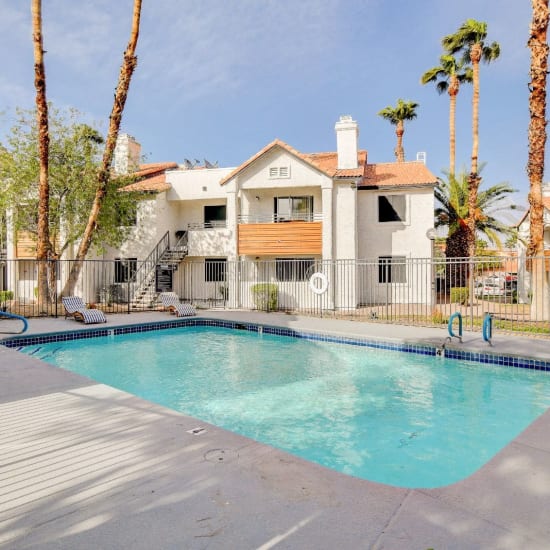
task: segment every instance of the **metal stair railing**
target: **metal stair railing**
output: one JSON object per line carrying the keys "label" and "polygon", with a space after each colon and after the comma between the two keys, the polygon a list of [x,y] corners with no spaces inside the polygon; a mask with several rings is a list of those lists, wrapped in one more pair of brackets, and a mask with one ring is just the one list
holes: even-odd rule
{"label": "metal stair railing", "polygon": [[133,302],[142,291],[150,286],[152,280],[154,280],[155,269],[160,259],[170,247],[169,231],[167,231],[160,240],[136,271],[135,276],[132,293],[129,297],[129,303]]}

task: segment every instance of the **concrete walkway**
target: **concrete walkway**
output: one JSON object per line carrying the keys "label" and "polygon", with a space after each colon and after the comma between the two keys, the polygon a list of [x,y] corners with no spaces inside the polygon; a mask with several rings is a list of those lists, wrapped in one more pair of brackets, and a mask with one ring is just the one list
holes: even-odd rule
{"label": "concrete walkway", "polygon": [[[550,545],[550,410],[545,413],[473,476],[451,486],[429,490],[409,490],[373,483],[344,475],[309,462],[44,363],[0,346],[0,548],[74,549],[362,549],[548,549]],[[207,312],[207,316],[399,341],[441,343],[447,335],[444,330],[244,312]],[[494,337],[496,352],[550,358],[548,341]],[[38,333],[84,328],[79,324],[61,319],[31,319],[29,332]],[[109,326],[168,319],[163,313],[109,315]],[[479,334],[467,334],[464,348],[488,350]],[[198,426],[207,428],[198,436],[189,432]]]}

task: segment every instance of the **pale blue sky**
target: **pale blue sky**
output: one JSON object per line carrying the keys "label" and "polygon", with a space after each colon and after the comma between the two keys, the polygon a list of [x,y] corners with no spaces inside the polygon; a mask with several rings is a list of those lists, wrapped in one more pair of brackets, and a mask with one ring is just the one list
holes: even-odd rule
{"label": "pale blue sky", "polygon": [[[395,143],[394,129],[376,113],[401,97],[419,102],[418,118],[406,126],[404,143],[407,159],[415,159],[417,151],[426,151],[429,168],[438,176],[448,164],[448,95],[438,96],[433,85],[421,86],[420,75],[439,61],[441,37],[455,31],[467,17],[488,22],[489,39],[501,43],[501,58],[491,65],[481,67],[480,160],[488,164],[483,173],[486,184],[507,181],[520,190],[516,203],[526,205],[528,182],[526,174],[527,151],[529,50],[526,46],[531,12],[529,0],[415,0],[144,0],[137,69],[132,82],[122,127],[140,141],[149,161],[178,161],[206,158],[223,166],[236,166],[277,137],[303,152],[335,151],[334,125],[340,114],[351,114],[360,124],[360,147],[368,150],[369,162],[392,162]],[[123,53],[129,37],[132,0],[44,0],[43,9],[48,98],[58,107],[75,107],[92,120],[101,121],[105,130]],[[0,75],[0,111],[6,111],[0,127],[2,134],[11,123],[14,106],[32,107],[34,99],[30,1],[0,0],[0,49],[3,53]],[[458,98],[457,127],[457,166],[468,165],[471,151],[471,86],[463,88]]]}

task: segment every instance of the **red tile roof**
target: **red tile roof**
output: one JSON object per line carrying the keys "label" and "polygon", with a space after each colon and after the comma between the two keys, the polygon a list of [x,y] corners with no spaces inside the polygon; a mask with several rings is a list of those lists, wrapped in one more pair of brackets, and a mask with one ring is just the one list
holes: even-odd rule
{"label": "red tile roof", "polygon": [[138,170],[131,175],[139,180],[120,189],[127,192],[139,192],[158,193],[166,191],[170,189],[171,185],[166,182],[166,178],[165,171],[170,169],[177,168],[178,164],[174,162],[164,162],[160,163],[155,163],[141,164]]}
{"label": "red tile roof", "polygon": [[409,186],[436,185],[437,179],[425,165],[421,162],[399,162],[389,163],[367,164],[365,172],[365,176],[360,187],[364,189],[391,186]]}
{"label": "red tile roof", "polygon": [[128,185],[122,188],[121,191],[130,192],[137,192],[160,193],[171,189],[171,185],[166,182],[166,175],[164,173],[149,177]]}
{"label": "red tile roof", "polygon": [[221,186],[226,183],[253,163],[262,156],[276,147],[283,149],[302,160],[314,168],[332,178],[363,178],[360,188],[373,188],[383,186],[403,186],[433,185],[437,184],[437,179],[423,163],[415,162],[367,164],[367,151],[362,150],[358,151],[358,167],[353,169],[337,169],[338,157],[337,152],[326,152],[306,154],[298,151],[279,139],[276,139],[250,158],[221,180]]}

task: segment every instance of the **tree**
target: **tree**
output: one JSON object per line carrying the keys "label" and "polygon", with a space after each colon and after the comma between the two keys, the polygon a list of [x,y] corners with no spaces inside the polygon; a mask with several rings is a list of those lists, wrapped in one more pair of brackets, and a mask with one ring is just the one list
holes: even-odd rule
{"label": "tree", "polygon": [[[50,239],[49,259],[71,257],[72,248],[82,238],[89,212],[94,200],[98,170],[101,159],[101,150],[104,142],[103,138],[95,128],[81,122],[79,113],[75,110],[60,112],[49,104],[49,196],[50,210],[47,229]],[[37,216],[39,199],[35,183],[39,180],[40,163],[36,145],[38,138],[38,124],[34,111],[16,110],[17,120],[7,137],[4,145],[0,145],[0,179],[3,183],[0,193],[0,210],[13,212],[12,226],[15,232],[26,231],[32,234],[38,243],[38,220]],[[128,234],[128,224],[140,196],[133,193],[117,193],[116,190],[130,183],[133,179],[126,177],[110,180],[108,197],[105,202],[98,230],[94,235],[93,247],[99,250],[103,246],[118,246]]]}
{"label": "tree", "polygon": [[469,179],[468,202],[469,212],[467,224],[468,256],[472,257],[475,253],[475,245],[476,223],[474,213],[477,207],[477,197],[479,186],[481,182],[478,172],[479,126],[479,66],[481,61],[488,63],[498,58],[500,54],[500,45],[494,41],[491,45],[484,44],[487,37],[487,23],[469,19],[454,34],[443,37],[442,44],[445,50],[452,55],[463,51],[463,62],[471,62],[472,68],[473,86],[472,109],[472,148],[471,165]]}
{"label": "tree", "polygon": [[42,21],[41,0],[33,0],[31,5],[34,52],[34,81],[36,92],[36,114],[38,126],[39,175],[38,190],[39,199],[38,208],[37,251],[36,257],[39,261],[38,274],[39,301],[48,300],[47,266],[46,262],[49,258],[51,247],[49,232],[49,191],[48,170],[49,148],[48,108],[46,96],[46,80],[43,56]]}
{"label": "tree", "polygon": [[96,192],[93,203],[74,263],[66,285],[63,291],[64,294],[73,294],[77,282],[85,259],[92,244],[94,235],[97,229],[102,207],[109,192],[110,169],[122,117],[132,75],[137,65],[137,58],[135,54],[139,33],[141,9],[141,0],[134,0],[132,23],[130,38],[124,54],[117,87],[115,93],[114,101],[110,117],[110,122],[101,164],[97,178]]}
{"label": "tree", "polygon": [[[542,198],[542,183],[544,175],[544,164],[547,134],[546,129],[546,83],[547,79],[549,47],[547,43],[547,35],[549,19],[549,0],[532,0],[532,18],[528,43],[531,53],[530,69],[529,102],[530,119],[528,136],[529,144],[527,171],[530,183],[529,199],[530,209],[529,215],[530,231],[527,253],[530,258],[544,254],[544,208]],[[528,265],[531,272],[533,296],[532,307],[536,316],[547,319],[550,314],[548,310],[548,287],[543,259],[541,266],[536,266],[536,261],[531,260]]]}
{"label": "tree", "polygon": [[396,126],[397,144],[395,151],[396,158],[398,162],[402,162],[405,160],[405,156],[403,147],[404,121],[409,121],[415,119],[417,115],[416,110],[419,104],[412,101],[405,101],[399,98],[395,107],[388,106],[381,110],[378,115],[389,121],[391,124]]}
{"label": "tree", "polygon": [[528,248],[528,256],[534,256],[543,254],[544,244],[544,235],[542,191],[542,185],[544,174],[545,149],[547,136],[546,131],[546,85],[548,66],[549,47],[547,43],[547,35],[549,19],[549,13],[548,0],[532,0],[532,19],[528,44],[531,51],[529,109],[530,113],[529,134],[529,148],[527,170],[530,183],[529,201],[530,207],[530,236]]}
{"label": "tree", "polygon": [[436,88],[439,94],[448,93],[450,102],[449,115],[449,175],[455,176],[456,138],[456,105],[457,97],[461,84],[466,83],[471,83],[473,78],[473,73],[471,67],[463,60],[457,60],[453,55],[447,54],[440,57],[440,65],[432,68],[425,72],[421,78],[421,83],[425,85],[432,82],[436,83]]}
{"label": "tree", "polygon": [[[456,178],[449,173],[446,181],[440,178],[439,183],[434,192],[437,203],[435,211],[435,228],[448,227],[446,243],[447,257],[460,258],[468,258],[468,246],[465,229],[469,215],[468,194],[469,179],[465,171],[461,171]],[[504,182],[492,186],[479,192],[474,216],[476,228],[476,241],[479,237],[502,249],[502,237],[510,238],[516,236],[517,230],[496,217],[500,213],[516,209],[517,205],[510,201],[510,195],[516,191],[508,183]]]}

